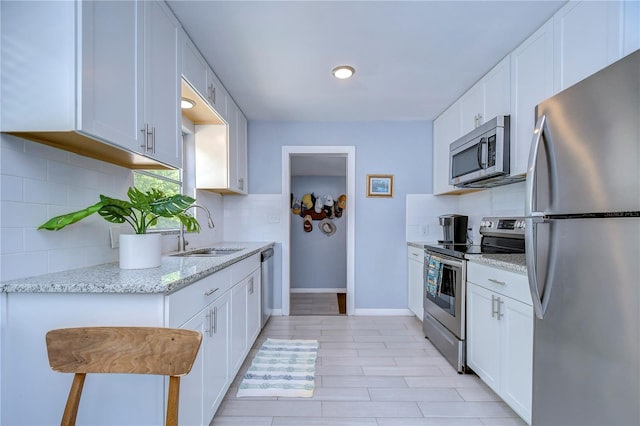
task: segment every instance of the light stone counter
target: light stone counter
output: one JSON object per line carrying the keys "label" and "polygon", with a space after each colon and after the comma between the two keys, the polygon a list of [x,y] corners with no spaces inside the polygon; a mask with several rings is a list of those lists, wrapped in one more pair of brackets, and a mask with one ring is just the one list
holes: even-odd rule
{"label": "light stone counter", "polygon": [[222,242],[205,248],[243,248],[243,250],[228,255],[217,257],[183,257],[164,255],[162,259],[162,266],[155,268],[131,270],[120,269],[117,262],[14,280],[0,282],[0,292],[29,293],[158,293],[169,294],[175,291],[274,245],[274,242]]}
{"label": "light stone counter", "polygon": [[510,271],[522,274],[527,274],[527,269],[526,265],[525,254],[476,254],[465,256],[468,261],[483,264],[504,269]]}

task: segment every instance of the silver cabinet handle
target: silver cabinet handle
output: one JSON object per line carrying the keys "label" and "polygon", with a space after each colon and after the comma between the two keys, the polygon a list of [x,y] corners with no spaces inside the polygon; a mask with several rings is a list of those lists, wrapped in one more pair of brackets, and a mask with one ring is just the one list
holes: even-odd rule
{"label": "silver cabinet handle", "polygon": [[492,318],[494,318],[497,311],[496,311],[495,307],[496,297],[493,295],[491,295],[491,314]]}
{"label": "silver cabinet handle", "polygon": [[216,292],[216,291],[220,289],[218,288],[213,288],[215,289],[211,289],[204,293],[205,296],[209,296]]}
{"label": "silver cabinet handle", "polygon": [[213,325],[212,330],[213,328],[213,334],[217,334],[217,306],[214,306],[213,311]]}
{"label": "silver cabinet handle", "polygon": [[488,278],[488,282],[489,281],[496,284],[502,285],[506,285],[506,282],[497,280],[492,278]]}
{"label": "silver cabinet handle", "polygon": [[210,309],[207,314],[205,316],[207,324],[207,328],[205,331],[211,338],[212,334],[212,312]]}
{"label": "silver cabinet handle", "polygon": [[254,280],[252,276],[249,281],[249,294],[253,294],[254,290]]}
{"label": "silver cabinet handle", "polygon": [[501,305],[504,304],[503,300],[502,302],[500,297],[497,297],[497,319],[500,320],[504,315],[502,312]]}
{"label": "silver cabinet handle", "polygon": [[239,178],[238,181],[238,186],[240,190],[244,190],[244,180],[243,178]]}
{"label": "silver cabinet handle", "polygon": [[412,253],[412,256],[416,257],[420,257],[421,255],[416,253]]}

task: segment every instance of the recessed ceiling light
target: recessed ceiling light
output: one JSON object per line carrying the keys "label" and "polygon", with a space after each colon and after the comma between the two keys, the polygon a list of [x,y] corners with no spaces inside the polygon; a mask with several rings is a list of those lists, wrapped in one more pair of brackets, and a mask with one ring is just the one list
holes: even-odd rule
{"label": "recessed ceiling light", "polygon": [[181,98],[181,108],[184,109],[189,109],[194,107],[195,106],[195,102],[187,98]]}
{"label": "recessed ceiling light", "polygon": [[332,74],[337,78],[342,79],[346,79],[350,77],[355,73],[355,69],[352,67],[347,65],[344,65],[336,67],[332,70]]}

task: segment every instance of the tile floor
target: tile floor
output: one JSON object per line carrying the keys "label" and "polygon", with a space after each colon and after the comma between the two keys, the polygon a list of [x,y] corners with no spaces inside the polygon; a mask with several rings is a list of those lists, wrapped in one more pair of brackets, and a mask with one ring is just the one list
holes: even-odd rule
{"label": "tile floor", "polygon": [[337,293],[290,293],[290,315],[339,315],[339,310],[337,297]]}
{"label": "tile floor", "polygon": [[[310,316],[272,317],[258,338],[244,365],[232,385],[211,424],[215,426],[233,425],[254,426],[297,426],[348,425],[367,426],[490,425],[526,425],[521,419],[475,375],[459,375],[422,334],[420,321],[414,317]],[[268,338],[295,339],[316,339],[320,342],[316,370],[316,388],[313,398],[280,398],[274,397],[236,398],[237,388],[257,349]]]}

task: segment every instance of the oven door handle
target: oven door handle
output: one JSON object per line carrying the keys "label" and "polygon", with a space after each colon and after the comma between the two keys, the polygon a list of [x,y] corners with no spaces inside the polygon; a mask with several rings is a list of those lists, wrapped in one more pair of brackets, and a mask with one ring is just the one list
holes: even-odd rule
{"label": "oven door handle", "polygon": [[427,255],[441,263],[441,264],[453,267],[461,268],[463,264],[463,261],[453,260],[449,260],[448,258],[444,258],[429,252],[427,252]]}

